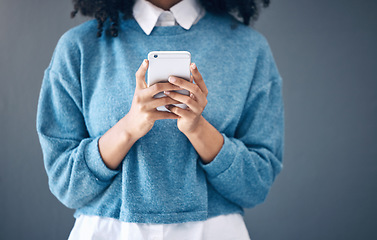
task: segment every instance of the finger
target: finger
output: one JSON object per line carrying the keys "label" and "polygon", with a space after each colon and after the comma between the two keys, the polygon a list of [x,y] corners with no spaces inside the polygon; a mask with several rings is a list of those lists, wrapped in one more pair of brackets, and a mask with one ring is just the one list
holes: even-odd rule
{"label": "finger", "polygon": [[153,119],[153,120],[170,119],[175,119],[179,118],[179,116],[175,114],[170,112],[162,111],[160,111],[156,110],[152,112],[151,115]]}
{"label": "finger", "polygon": [[157,83],[147,88],[146,91],[147,91],[146,94],[152,97],[158,93],[161,92],[166,91],[181,90],[183,89],[178,86],[174,85],[168,82],[163,82],[165,83]]}
{"label": "finger", "polygon": [[145,59],[144,58],[143,62],[139,68],[135,75],[136,79],[136,88],[141,89],[146,88],[147,86],[145,79],[145,75],[149,65],[149,61]]}
{"label": "finger", "polygon": [[194,78],[195,83],[196,83],[205,95],[206,97],[208,94],[208,90],[205,84],[201,74],[200,73],[195,63],[192,63],[190,67],[191,71],[191,73]]}
{"label": "finger", "polygon": [[165,106],[167,109],[171,111],[171,113],[172,113],[180,117],[187,118],[191,118],[194,113],[188,110],[180,108],[181,107],[172,106],[168,105],[170,106]]}
{"label": "finger", "polygon": [[168,97],[161,97],[163,98],[158,98],[154,99],[148,103],[148,108],[153,109],[154,109],[160,106],[174,104],[182,104],[182,103],[178,101]]}
{"label": "finger", "polygon": [[201,93],[201,89],[193,83],[182,78],[177,77],[173,76],[170,76],[168,79],[169,83],[173,84],[174,85],[178,86],[183,89],[185,89],[191,92],[199,94],[200,91]]}
{"label": "finger", "polygon": [[193,94],[199,103],[200,105],[205,106],[206,104],[206,96],[202,91],[198,85],[194,83],[192,83],[181,78],[170,76],[168,80],[169,82],[182,88],[187,90]]}
{"label": "finger", "polygon": [[[194,95],[194,94],[190,92],[190,95],[189,96],[196,101],[197,101],[197,99]],[[191,74],[190,78],[190,82],[193,83],[194,78],[193,77]]]}
{"label": "finger", "polygon": [[179,93],[173,92],[164,92],[166,95],[175,100],[185,104],[190,108],[190,110],[197,114],[201,114],[204,109],[204,108],[201,107],[198,102],[193,99],[189,96],[183,95]]}

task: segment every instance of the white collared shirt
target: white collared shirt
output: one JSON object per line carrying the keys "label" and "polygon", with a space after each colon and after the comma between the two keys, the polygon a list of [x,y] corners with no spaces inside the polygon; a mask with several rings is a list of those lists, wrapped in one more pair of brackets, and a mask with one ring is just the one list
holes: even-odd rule
{"label": "white collared shirt", "polygon": [[170,11],[165,11],[162,9],[145,0],[137,0],[133,8],[133,15],[135,19],[139,25],[147,35],[151,35],[150,34],[155,26],[169,26],[180,25],[183,29],[190,30],[191,26],[197,23],[205,14],[205,9],[195,0],[183,0],[175,5],[168,10]]}
{"label": "white collared shirt", "polygon": [[[189,222],[173,224],[161,224],[135,223],[123,222],[116,219],[96,216],[81,215],[75,222],[74,226],[69,236],[69,240],[107,239],[116,240],[175,240],[179,239],[196,240],[248,240],[250,239],[243,217],[236,213],[210,218],[204,221]],[[175,5],[168,12],[162,9],[145,0],[137,0],[133,9],[133,14],[135,19],[146,34],[150,35],[155,26],[160,27],[179,25],[187,31],[205,15],[205,9],[195,0],[183,0]]]}

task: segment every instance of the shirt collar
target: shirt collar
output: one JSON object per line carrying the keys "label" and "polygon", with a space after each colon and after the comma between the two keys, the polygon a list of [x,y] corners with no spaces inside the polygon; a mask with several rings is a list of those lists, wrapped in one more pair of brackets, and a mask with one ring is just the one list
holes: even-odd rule
{"label": "shirt collar", "polygon": [[[164,10],[158,7],[146,0],[136,0],[133,9],[133,15],[135,19],[146,34],[149,35],[152,31],[156,24],[159,17]],[[187,30],[189,30],[196,20],[201,12],[203,7],[195,0],[183,0],[176,4],[169,9],[172,13],[177,23],[182,27]]]}

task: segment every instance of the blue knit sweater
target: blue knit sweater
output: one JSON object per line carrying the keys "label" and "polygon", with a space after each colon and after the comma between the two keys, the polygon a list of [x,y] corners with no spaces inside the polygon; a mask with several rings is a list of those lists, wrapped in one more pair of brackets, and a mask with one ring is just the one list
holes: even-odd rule
{"label": "blue knit sweater", "polygon": [[[127,222],[150,223],[175,223],[204,220],[218,215],[232,213],[244,213],[242,208],[249,208],[264,201],[275,178],[282,168],[284,122],[283,115],[282,82],[266,39],[258,32],[237,22],[229,15],[216,15],[208,13],[188,31],[179,26],[156,27],[148,37],[133,19],[121,21],[119,35],[116,39],[106,36],[96,38],[97,24],[93,19],[66,32],[58,42],[50,64],[46,69],[40,93],[37,116],[37,130],[42,149],[51,192],[67,207],[76,209],[75,217],[84,214],[116,218]],[[135,143],[117,170],[111,170],[104,164],[98,149],[98,141],[101,136],[127,114],[130,109],[135,88],[135,73],[148,52],[159,50],[183,50],[191,52],[192,58],[202,75],[209,92],[207,105],[202,116],[224,136],[224,144],[212,163],[204,165],[189,140],[177,129],[176,120],[158,120],[150,131]]]}

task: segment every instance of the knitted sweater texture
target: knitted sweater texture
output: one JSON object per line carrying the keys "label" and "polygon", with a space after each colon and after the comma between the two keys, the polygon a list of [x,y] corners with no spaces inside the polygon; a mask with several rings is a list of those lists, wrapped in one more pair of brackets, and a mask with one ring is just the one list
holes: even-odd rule
{"label": "knitted sweater texture", "polygon": [[[176,223],[205,220],[218,215],[232,213],[244,213],[242,208],[250,208],[264,201],[276,176],[282,168],[284,126],[282,90],[282,81],[266,39],[257,31],[238,22],[229,15],[216,15],[208,13],[188,31],[178,26],[156,27],[148,37],[134,19],[122,20],[119,27],[119,36],[114,38],[104,35],[97,39],[96,20],[88,21],[66,32],[59,40],[50,63],[45,72],[40,94],[37,115],[37,129],[51,192],[67,207],[76,209],[75,217],[84,214],[115,218],[126,222],[149,223]],[[150,51],[189,51],[201,74],[208,89],[208,103],[202,115],[210,123],[223,135],[224,143],[220,151],[212,162],[205,165],[186,136],[177,129],[176,120],[158,120],[150,131],[133,145],[118,168],[114,170],[107,168],[102,159],[98,147],[98,139],[130,111],[136,84],[135,73]]]}

